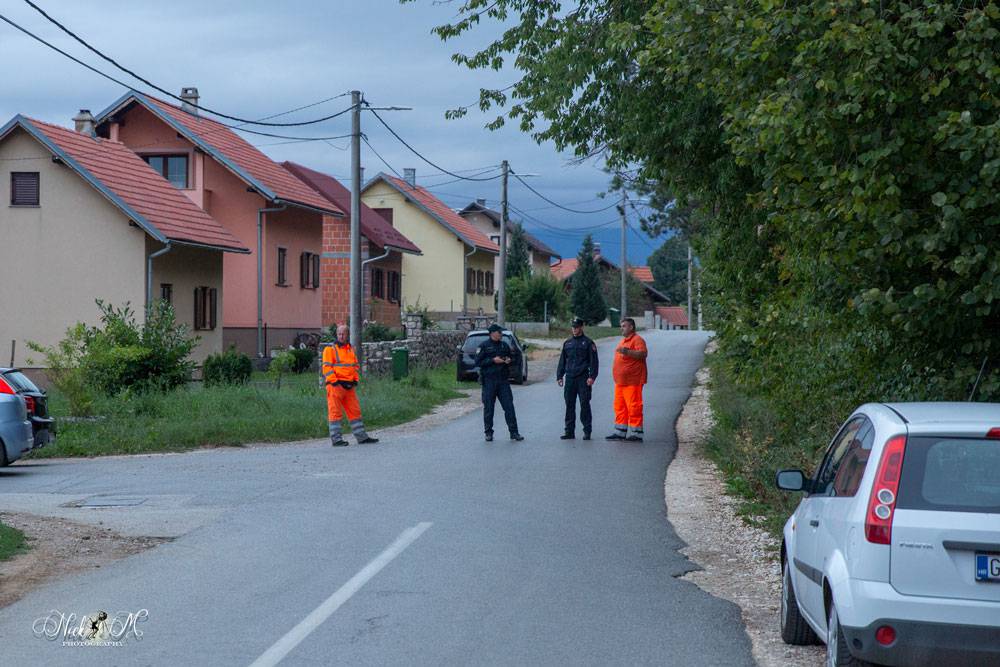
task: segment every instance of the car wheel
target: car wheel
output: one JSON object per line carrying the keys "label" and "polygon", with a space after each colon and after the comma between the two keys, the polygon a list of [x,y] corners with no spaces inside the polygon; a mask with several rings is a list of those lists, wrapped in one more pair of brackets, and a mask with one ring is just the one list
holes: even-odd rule
{"label": "car wheel", "polygon": [[786,557],[782,567],[782,583],[780,611],[780,623],[781,635],[784,642],[791,645],[804,645],[819,644],[819,639],[800,612],[791,579],[790,562]]}
{"label": "car wheel", "polygon": [[0,439],[0,467],[6,467],[9,463],[6,453],[5,445],[2,439]]}
{"label": "car wheel", "polygon": [[839,618],[835,604],[831,601],[828,616],[827,650],[826,661],[827,667],[870,667],[872,663],[855,658],[850,652],[847,641],[839,624]]}

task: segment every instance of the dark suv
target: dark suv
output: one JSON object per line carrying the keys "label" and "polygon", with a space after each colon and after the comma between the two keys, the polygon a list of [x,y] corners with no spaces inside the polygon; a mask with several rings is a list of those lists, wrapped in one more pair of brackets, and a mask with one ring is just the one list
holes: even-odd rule
{"label": "dark suv", "polygon": [[[479,347],[489,339],[489,332],[485,330],[476,330],[468,333],[463,345],[458,347],[457,370],[456,376],[459,381],[477,379],[479,375],[479,370],[475,365],[475,358]],[[522,384],[526,382],[528,375],[528,367],[523,346],[511,330],[503,330],[501,339],[509,345],[514,353],[514,358],[509,368],[509,375],[511,383]]]}
{"label": "dark suv", "polygon": [[27,409],[28,417],[31,421],[34,441],[33,448],[41,447],[53,440],[55,433],[55,420],[49,416],[46,393],[40,389],[26,376],[19,369],[7,368],[0,368],[0,382],[24,399]]}

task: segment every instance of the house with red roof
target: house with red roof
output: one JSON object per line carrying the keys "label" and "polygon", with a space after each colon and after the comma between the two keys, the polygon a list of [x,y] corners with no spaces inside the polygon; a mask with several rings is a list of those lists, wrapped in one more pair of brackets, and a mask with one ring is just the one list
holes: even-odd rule
{"label": "house with red roof", "polygon": [[[630,314],[641,314],[658,306],[671,304],[671,299],[655,287],[652,273],[648,266],[628,266],[629,273],[642,287],[643,299],[637,303],[631,303],[629,307]],[[608,306],[616,306],[618,299],[619,282],[621,269],[618,265],[601,254],[600,245],[595,243],[594,258],[597,265]],[[579,259],[575,257],[561,260],[551,267],[553,277],[566,284],[567,289],[571,289],[572,278],[579,267]]]}
{"label": "house with red roof", "polygon": [[680,306],[656,306],[655,313],[660,319],[660,328],[669,330],[680,329],[684,330],[689,329],[689,320],[685,308]]}
{"label": "house with red roof", "polygon": [[224,345],[235,344],[241,351],[266,355],[270,349],[291,345],[299,333],[316,333],[331,322],[324,322],[320,271],[325,219],[344,217],[344,211],[223,124],[199,115],[197,88],[184,88],[181,97],[186,101],[179,106],[130,90],[96,117],[97,136],[123,145],[170,183],[182,196],[215,220],[250,253],[224,255],[223,287],[226,297],[221,309]]}
{"label": "house with red roof", "polygon": [[[460,210],[458,214],[473,223],[495,243],[499,246],[500,238],[500,229],[501,213],[486,206],[486,199],[477,199]],[[535,236],[525,231],[524,236],[527,243],[529,256],[529,265],[533,275],[550,275],[552,260],[558,260],[562,257],[553,249]],[[510,227],[508,223],[508,250],[510,241]],[[499,271],[498,260],[494,271]]]}
{"label": "house with red roof", "polygon": [[393,227],[421,248],[422,256],[405,255],[400,259],[404,281],[402,295],[402,308],[427,307],[437,319],[451,319],[464,314],[492,314],[496,313],[494,261],[499,252],[499,246],[473,224],[461,216],[426,189],[416,184],[415,169],[406,169],[402,178],[381,173],[366,183],[362,191],[362,202],[392,223]]}
{"label": "house with red roof", "polygon": [[[421,249],[393,226],[393,212],[391,208],[376,211],[361,202],[359,226],[362,237],[362,318],[392,327],[400,327],[404,276],[402,266],[404,254],[415,257],[421,255]],[[337,207],[349,214],[343,218],[325,217],[324,222],[321,267],[321,284],[324,322],[346,322],[349,313],[350,297],[348,289],[350,278],[350,190],[333,177],[292,162],[283,162],[282,166]]]}
{"label": "house with red roof", "polygon": [[224,296],[224,267],[228,258],[247,258],[250,246],[170,183],[160,172],[120,142],[95,135],[91,113],[80,111],[73,130],[18,115],[0,128],[0,287],[4,315],[0,320],[0,340],[15,341],[14,365],[27,366],[28,340],[48,346],[56,344],[74,323],[98,324],[97,299],[119,306],[129,303],[141,321],[147,303],[164,297],[174,305],[178,321],[189,325],[201,339],[194,356],[198,360],[223,348],[222,314],[227,306]]}

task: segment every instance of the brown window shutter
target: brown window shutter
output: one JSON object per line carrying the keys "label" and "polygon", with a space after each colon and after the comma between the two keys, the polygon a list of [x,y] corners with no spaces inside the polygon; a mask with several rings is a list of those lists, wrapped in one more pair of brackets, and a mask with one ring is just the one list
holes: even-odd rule
{"label": "brown window shutter", "polygon": [[39,172],[11,172],[11,205],[16,206],[38,206],[40,202]]}
{"label": "brown window shutter", "polygon": [[308,265],[308,253],[304,252],[300,254],[300,287],[304,288],[309,286]]}
{"label": "brown window shutter", "polygon": [[212,287],[209,291],[209,329],[214,330],[217,325],[217,289]]}
{"label": "brown window shutter", "polygon": [[194,330],[200,330],[204,328],[204,305],[203,301],[204,297],[202,288],[198,287],[194,290]]}
{"label": "brown window shutter", "polygon": [[316,288],[320,287],[320,254],[311,254],[312,264],[312,287]]}

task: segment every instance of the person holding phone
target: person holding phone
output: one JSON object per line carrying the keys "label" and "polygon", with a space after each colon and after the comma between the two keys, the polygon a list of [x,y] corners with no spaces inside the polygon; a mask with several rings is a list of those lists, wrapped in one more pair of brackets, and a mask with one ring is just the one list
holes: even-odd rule
{"label": "person holding phone", "polygon": [[484,421],[485,439],[488,443],[493,440],[493,426],[495,403],[498,398],[503,409],[511,440],[520,441],[524,439],[519,432],[509,379],[509,368],[515,357],[515,353],[507,343],[502,340],[503,328],[494,323],[488,328],[489,338],[478,350],[475,362],[482,385],[482,400],[484,407]]}

